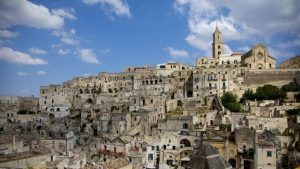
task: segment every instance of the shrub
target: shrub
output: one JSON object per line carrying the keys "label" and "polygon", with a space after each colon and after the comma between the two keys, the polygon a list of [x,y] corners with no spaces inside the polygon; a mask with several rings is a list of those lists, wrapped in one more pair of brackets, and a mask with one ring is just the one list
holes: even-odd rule
{"label": "shrub", "polygon": [[291,83],[282,86],[281,89],[282,91],[287,92],[291,92],[300,91],[300,86],[292,82],[289,82]]}
{"label": "shrub", "polygon": [[222,102],[224,106],[225,107],[231,111],[234,112],[240,112],[241,110],[240,105],[237,101],[236,96],[231,93],[228,92],[224,93],[224,94],[222,98]]}
{"label": "shrub", "polygon": [[286,98],[286,91],[283,91],[288,87],[284,87],[284,90],[279,89],[277,86],[272,86],[274,85],[267,84],[262,87],[258,87],[256,93],[255,93],[251,90],[246,90],[242,97],[240,101],[242,102],[245,100],[256,100],[254,99],[261,100],[271,100],[282,99]]}

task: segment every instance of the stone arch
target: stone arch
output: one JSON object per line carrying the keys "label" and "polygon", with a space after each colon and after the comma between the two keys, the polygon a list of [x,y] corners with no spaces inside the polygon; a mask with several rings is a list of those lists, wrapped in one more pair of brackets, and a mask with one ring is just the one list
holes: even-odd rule
{"label": "stone arch", "polygon": [[230,165],[234,168],[236,167],[236,160],[231,158],[228,160],[228,161]]}
{"label": "stone arch", "polygon": [[41,124],[37,125],[35,128],[38,130],[40,130],[44,128],[45,127]]}
{"label": "stone arch", "polygon": [[257,65],[257,69],[263,69],[263,65],[261,63]]}
{"label": "stone arch", "polygon": [[191,142],[187,139],[182,139],[180,142],[180,144],[183,144],[185,148],[186,147],[191,147]]}
{"label": "stone arch", "polygon": [[91,93],[90,92],[90,91],[87,87],[85,90],[84,88],[84,93],[87,94]]}
{"label": "stone arch", "polygon": [[93,103],[93,100],[90,98],[87,99],[87,101],[86,99],[84,103],[91,104]]}
{"label": "stone arch", "polygon": [[91,93],[93,94],[97,93],[97,89],[96,88],[92,88],[94,89],[91,89]]}
{"label": "stone arch", "polygon": [[55,115],[52,113],[50,113],[49,116],[51,119],[55,118]]}

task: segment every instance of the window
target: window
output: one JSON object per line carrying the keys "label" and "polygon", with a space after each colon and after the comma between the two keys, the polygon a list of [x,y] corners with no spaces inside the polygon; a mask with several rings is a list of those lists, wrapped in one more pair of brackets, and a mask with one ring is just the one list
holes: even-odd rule
{"label": "window", "polygon": [[271,151],[267,151],[267,157],[272,157],[272,152]]}
{"label": "window", "polygon": [[152,150],[154,150],[154,146],[152,146]]}
{"label": "window", "polygon": [[159,151],[160,147],[159,149],[159,146],[156,146],[156,151]]}
{"label": "window", "polygon": [[153,154],[148,154],[148,160],[151,161],[153,160]]}
{"label": "window", "polygon": [[186,123],[183,124],[183,129],[188,129],[188,124]]}

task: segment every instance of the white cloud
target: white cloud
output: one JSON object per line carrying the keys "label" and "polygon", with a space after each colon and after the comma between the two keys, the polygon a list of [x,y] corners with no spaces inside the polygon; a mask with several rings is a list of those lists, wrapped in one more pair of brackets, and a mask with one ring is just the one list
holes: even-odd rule
{"label": "white cloud", "polygon": [[47,64],[47,61],[44,60],[39,58],[33,58],[29,55],[28,54],[17,51],[14,51],[13,49],[6,47],[0,47],[0,59],[10,62],[19,64],[34,65],[40,65]]}
{"label": "white cloud", "polygon": [[169,53],[169,55],[175,58],[187,58],[189,55],[187,51],[185,50],[183,50],[175,49],[171,47],[168,47],[164,49]]}
{"label": "white cloud", "polygon": [[276,45],[279,47],[282,48],[287,48],[300,46],[300,37],[297,37],[299,38],[290,41],[284,42],[282,42]]}
{"label": "white cloud", "polygon": [[100,63],[97,58],[95,54],[92,49],[85,48],[87,49],[81,49],[78,51],[79,53],[80,58],[85,62],[89,63],[100,64]]}
{"label": "white cloud", "polygon": [[105,49],[100,49],[100,52],[103,53],[109,53],[111,50],[107,48]]}
{"label": "white cloud", "polygon": [[75,35],[76,33],[76,31],[73,27],[70,31],[71,34]]}
{"label": "white cloud", "polygon": [[70,53],[70,50],[68,49],[59,49],[58,52],[58,54],[62,55],[66,55]]}
{"label": "white cloud", "polygon": [[62,44],[53,44],[52,43],[51,48],[58,48],[62,46]]}
{"label": "white cloud", "polygon": [[34,47],[35,48],[30,48],[29,51],[30,53],[35,54],[46,54],[48,53],[44,50]]}
{"label": "white cloud", "polygon": [[7,28],[16,25],[24,25],[30,27],[46,29],[56,29],[61,28],[64,24],[64,19],[61,17],[50,12],[48,8],[42,5],[38,5],[26,0],[11,0],[7,1],[3,0],[5,1],[0,1],[0,27],[5,28]]}
{"label": "white cloud", "polygon": [[55,15],[56,15],[66,18],[75,20],[76,19],[75,14],[74,16],[75,10],[73,8],[67,9],[59,8],[61,9],[54,9],[50,11]]}
{"label": "white cloud", "polygon": [[79,41],[75,39],[66,37],[67,38],[61,38],[61,42],[67,45],[78,45],[79,43]]}
{"label": "white cloud", "polygon": [[232,18],[223,16],[219,16],[218,10],[219,10],[218,4],[213,1],[197,0],[177,0],[175,4],[175,10],[180,9],[180,12],[184,11],[185,8],[187,8],[188,14],[188,27],[190,32],[185,39],[188,44],[206,52],[208,55],[211,51],[211,45],[212,39],[211,35],[212,35],[214,31],[216,26],[218,26],[222,32],[224,39],[229,40],[238,40],[245,39],[249,33],[246,32],[251,32],[250,29],[244,26],[238,26]]}
{"label": "white cloud", "polygon": [[[235,40],[252,42],[252,43],[258,39],[267,41],[272,36],[282,32],[294,34],[300,31],[300,13],[298,12],[300,9],[300,1],[294,0],[280,1],[282,0],[267,0],[263,1],[257,0],[247,0],[243,1],[235,0],[227,1],[209,0],[176,0],[173,8],[181,14],[187,14],[188,18],[188,24],[189,32],[185,39],[187,43],[207,53],[211,51],[212,34],[216,26],[218,26],[222,32],[225,42]],[[281,47],[297,45],[298,41],[295,41],[281,46]]]}
{"label": "white cloud", "polygon": [[20,76],[25,76],[29,74],[25,72],[24,72],[17,72],[17,75]]}
{"label": "white cloud", "polygon": [[92,76],[88,73],[84,73],[83,76],[85,77],[87,77]]}
{"label": "white cloud", "polygon": [[131,15],[129,7],[127,3],[123,0],[83,0],[84,3],[91,5],[99,3],[107,10],[110,12],[112,12],[119,16],[122,16],[131,17]]}
{"label": "white cloud", "polygon": [[285,59],[287,59],[292,57],[296,55],[292,52],[286,51],[280,51],[276,49],[272,48],[269,48],[269,54],[273,57],[277,59],[282,59],[280,60]]}
{"label": "white cloud", "polygon": [[17,32],[12,32],[8,30],[4,29],[0,29],[0,37],[5,38],[13,38],[18,36],[20,34]]}
{"label": "white cloud", "polygon": [[44,71],[40,70],[35,73],[38,75],[44,75],[48,74]]}
{"label": "white cloud", "polygon": [[277,33],[284,32],[299,32],[300,28],[300,12],[299,14],[300,6],[300,1],[296,0],[284,0],[286,1],[278,0],[263,0],[265,1],[257,0],[246,0],[242,1],[236,0],[229,1],[224,1],[224,6],[230,9],[230,17],[237,21],[237,23],[244,24],[253,29],[262,36],[267,37],[271,36]]}
{"label": "white cloud", "polygon": [[232,54],[234,52],[232,50],[228,45],[224,44],[224,53],[227,54]]}

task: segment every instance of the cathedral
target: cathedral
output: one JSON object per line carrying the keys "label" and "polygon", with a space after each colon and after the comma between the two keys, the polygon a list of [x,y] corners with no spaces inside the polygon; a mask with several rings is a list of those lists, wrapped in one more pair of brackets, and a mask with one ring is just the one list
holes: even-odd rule
{"label": "cathedral", "polygon": [[245,53],[235,52],[228,54],[224,53],[224,44],[222,36],[222,32],[220,31],[218,27],[216,27],[214,34],[213,32],[212,53],[212,57],[199,57],[196,64],[197,66],[205,68],[212,68],[219,65],[220,66],[235,65],[241,67],[245,67],[249,69],[275,69],[276,67],[276,59],[273,57],[269,55],[267,47],[262,44],[257,44],[252,47],[249,51]]}

